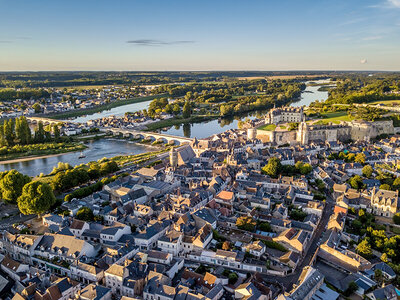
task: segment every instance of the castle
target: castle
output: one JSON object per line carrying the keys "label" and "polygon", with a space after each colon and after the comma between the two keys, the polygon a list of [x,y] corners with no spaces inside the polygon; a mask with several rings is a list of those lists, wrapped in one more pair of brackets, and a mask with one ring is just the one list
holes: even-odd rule
{"label": "castle", "polygon": [[[353,140],[354,141],[367,141],[382,134],[394,134],[393,120],[377,121],[373,122],[361,121],[342,122],[339,124],[329,124],[309,123],[305,122],[305,116],[302,108],[292,108],[288,108],[272,109],[265,118],[265,124],[277,124],[287,122],[294,122],[299,123],[298,130],[291,130],[284,126],[278,126],[273,130],[268,130],[256,129],[256,137],[268,142],[278,145],[287,144],[308,144],[312,142],[325,142]],[[254,136],[253,130],[251,135]]]}
{"label": "castle", "polygon": [[304,118],[304,114],[303,109],[302,107],[282,107],[280,108],[275,108],[270,110],[265,117],[265,124],[269,124],[290,123],[295,123],[302,122]]}

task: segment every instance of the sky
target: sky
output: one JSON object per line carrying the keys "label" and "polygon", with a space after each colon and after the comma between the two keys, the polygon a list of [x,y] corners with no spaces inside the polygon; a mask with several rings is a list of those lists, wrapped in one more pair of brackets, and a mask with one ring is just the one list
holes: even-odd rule
{"label": "sky", "polygon": [[43,0],[0,0],[0,71],[81,70],[149,71],[208,70],[377,70],[400,71],[400,0],[193,0],[69,0],[65,1]]}

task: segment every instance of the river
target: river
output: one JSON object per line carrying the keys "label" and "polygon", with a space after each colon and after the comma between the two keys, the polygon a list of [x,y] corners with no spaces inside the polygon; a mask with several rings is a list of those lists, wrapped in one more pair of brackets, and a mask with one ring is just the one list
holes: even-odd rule
{"label": "river", "polygon": [[[0,171],[15,169],[23,173],[31,176],[35,176],[41,173],[47,174],[60,162],[66,162],[72,165],[75,165],[100,159],[104,157],[111,157],[119,155],[124,155],[137,154],[150,151],[150,147],[121,140],[101,139],[103,140],[92,141],[87,144],[89,148],[84,151],[85,158],[79,160],[79,153],[68,153],[53,157],[45,158],[39,158],[23,162],[8,164],[0,164]],[[200,123],[187,124],[178,126],[174,126],[166,130],[161,130],[161,132],[173,135],[179,136],[203,138],[232,129],[238,128],[238,123],[240,119],[245,119],[246,117],[253,118],[259,113],[254,112],[237,118],[217,120],[217,119]],[[144,101],[146,102],[136,103],[118,107],[105,111],[91,115],[76,118],[74,121],[79,122],[86,122],[93,119],[105,117],[112,115],[121,116],[128,112],[133,112],[147,108],[151,101]],[[305,90],[302,92],[300,101],[292,103],[291,106],[297,107],[307,105],[316,100],[325,100],[329,93],[325,91],[318,91],[320,86],[307,86]]]}
{"label": "river", "polygon": [[127,112],[134,112],[139,111],[145,109],[147,109],[149,105],[152,100],[142,102],[129,104],[121,106],[116,107],[109,110],[105,110],[100,112],[75,118],[69,121],[73,122],[86,123],[87,121],[97,119],[114,115],[115,116],[122,116]]}
{"label": "river", "polygon": [[[300,101],[294,102],[290,105],[293,107],[307,106],[309,105],[316,100],[326,100],[328,97],[328,92],[326,91],[318,91],[318,89],[322,86],[311,86],[307,85],[305,90],[301,93],[301,97]],[[321,83],[326,83],[330,81],[328,80],[317,80],[312,82],[323,84]],[[308,83],[310,82],[306,82],[306,84]]]}
{"label": "river", "polygon": [[128,155],[137,154],[153,150],[151,147],[122,140],[106,139],[100,139],[102,140],[91,141],[86,144],[88,148],[82,152],[87,157],[79,159],[80,152],[72,152],[46,158],[37,158],[32,160],[8,164],[0,164],[0,171],[15,169],[29,176],[36,176],[41,173],[45,174],[49,174],[56,165],[60,162],[65,162],[71,164],[72,166],[97,160],[105,157],[110,158],[119,155]]}
{"label": "river", "polygon": [[[238,128],[238,123],[239,119],[244,119],[247,117],[254,118],[257,113],[253,112],[240,118],[234,119],[222,119],[220,123],[218,120],[214,120],[206,122],[190,124],[187,124],[179,126],[174,126],[167,130],[161,130],[161,132],[166,133],[172,135],[190,137],[204,138],[210,136],[214,134],[223,132],[230,129],[234,129]],[[328,91],[317,91],[322,86],[307,86],[305,90],[301,94],[300,100],[291,104],[292,107],[308,106],[312,102],[316,100],[326,100],[328,96]],[[323,83],[328,82],[325,80],[313,81],[319,83]]]}

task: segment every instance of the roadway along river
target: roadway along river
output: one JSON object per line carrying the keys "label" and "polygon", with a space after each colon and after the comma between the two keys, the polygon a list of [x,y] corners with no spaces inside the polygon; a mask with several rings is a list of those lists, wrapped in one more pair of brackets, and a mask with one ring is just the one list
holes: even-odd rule
{"label": "roadway along river", "polygon": [[60,162],[65,162],[71,164],[72,166],[97,160],[105,157],[110,158],[119,155],[126,155],[137,154],[154,150],[154,148],[143,145],[125,141],[124,140],[102,139],[101,140],[93,141],[87,143],[88,148],[83,151],[85,158],[79,159],[80,152],[71,152],[56,156],[45,158],[38,158],[31,160],[8,164],[2,164],[0,161],[0,171],[15,169],[30,176],[38,176],[40,173],[49,174],[56,165]]}

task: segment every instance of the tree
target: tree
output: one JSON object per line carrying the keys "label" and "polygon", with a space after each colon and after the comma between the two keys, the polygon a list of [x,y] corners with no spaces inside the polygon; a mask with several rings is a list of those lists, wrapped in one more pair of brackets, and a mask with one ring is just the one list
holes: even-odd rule
{"label": "tree", "polygon": [[369,240],[365,239],[361,241],[356,248],[357,253],[358,253],[362,256],[366,258],[367,258],[371,257],[372,253],[371,246],[368,241]]}
{"label": "tree", "polygon": [[3,200],[9,203],[16,203],[19,196],[21,196],[24,185],[30,182],[31,180],[29,176],[21,174],[21,173],[15,170],[12,170],[7,172],[7,173],[0,181],[0,188],[1,196]]}
{"label": "tree", "polygon": [[58,125],[54,125],[53,130],[54,134],[54,138],[57,142],[60,138],[60,131]]}
{"label": "tree", "polygon": [[188,118],[191,116],[191,106],[189,102],[187,101],[185,101],[185,103],[183,107],[183,111],[182,112],[183,118],[187,119]]}
{"label": "tree", "polygon": [[38,181],[34,181],[29,183],[28,183],[23,187],[21,196],[17,199],[18,207],[21,212],[26,215],[32,214],[36,214],[40,215],[49,209],[56,201],[54,194],[50,186],[46,183]]}
{"label": "tree", "polygon": [[383,275],[381,270],[379,269],[375,269],[374,273],[374,277],[377,282],[380,283],[383,281]]}
{"label": "tree", "polygon": [[175,103],[173,107],[173,113],[174,115],[178,115],[179,114],[181,110],[180,106],[176,103]]}
{"label": "tree", "polygon": [[400,177],[398,177],[394,180],[392,185],[394,190],[400,190]]}
{"label": "tree", "polygon": [[359,163],[364,164],[366,160],[366,157],[364,153],[358,153],[355,157],[355,162]]}
{"label": "tree", "polygon": [[229,242],[230,241],[226,241],[222,243],[222,250],[229,251],[231,248],[231,246]]}
{"label": "tree", "polygon": [[344,293],[345,296],[349,296],[354,293],[354,292],[358,290],[358,285],[353,281],[351,281],[348,286],[348,287]]}
{"label": "tree", "polygon": [[400,225],[400,212],[398,213],[396,213],[393,217],[393,222],[398,225]]}
{"label": "tree", "polygon": [[282,167],[281,163],[279,159],[275,157],[271,157],[273,158],[270,158],[267,164],[262,169],[263,172],[268,175],[274,178],[278,177],[280,171]]}
{"label": "tree", "polygon": [[229,284],[235,284],[238,279],[238,275],[236,274],[237,273],[231,272],[228,277],[228,280]]}
{"label": "tree", "polygon": [[185,137],[189,137],[190,139],[191,133],[191,126],[193,126],[189,123],[185,123],[184,125],[183,123],[182,130],[183,128],[183,133]]}
{"label": "tree", "polygon": [[240,229],[248,231],[254,231],[256,224],[256,222],[252,217],[245,216],[237,218],[236,223],[237,227]]}
{"label": "tree", "polygon": [[35,142],[38,143],[43,143],[45,140],[45,132],[44,128],[43,123],[42,121],[39,121],[38,126],[36,129],[35,134]]}
{"label": "tree", "polygon": [[89,207],[83,207],[79,209],[76,215],[76,218],[80,220],[90,222],[90,221],[94,221],[94,215],[92,211]]}
{"label": "tree", "polygon": [[350,184],[352,188],[359,190],[363,188],[364,188],[363,179],[358,175],[354,175],[356,176],[351,177],[349,181],[349,185]]}
{"label": "tree", "polygon": [[3,131],[4,139],[7,145],[10,146],[14,145],[15,137],[15,126],[14,119],[4,120]]}
{"label": "tree", "polygon": [[367,165],[362,168],[362,173],[365,177],[369,178],[371,177],[373,172],[373,168],[369,165]]}
{"label": "tree", "polygon": [[267,222],[263,222],[258,225],[258,229],[265,232],[273,232],[271,225]]}
{"label": "tree", "polygon": [[380,185],[379,189],[386,190],[388,191],[392,189],[391,188],[389,184],[384,184]]}
{"label": "tree", "polygon": [[380,258],[381,260],[382,261],[386,263],[388,262],[388,257],[386,253],[383,253]]}
{"label": "tree", "polygon": [[288,130],[290,131],[297,130],[299,126],[299,123],[297,122],[293,123],[289,123]]}
{"label": "tree", "polygon": [[32,107],[35,111],[35,113],[40,113],[41,111],[41,106],[40,104],[36,102],[36,103],[32,105]]}
{"label": "tree", "polygon": [[312,170],[312,166],[308,163],[304,163],[306,164],[302,164],[299,169],[300,173],[304,175],[309,174]]}

